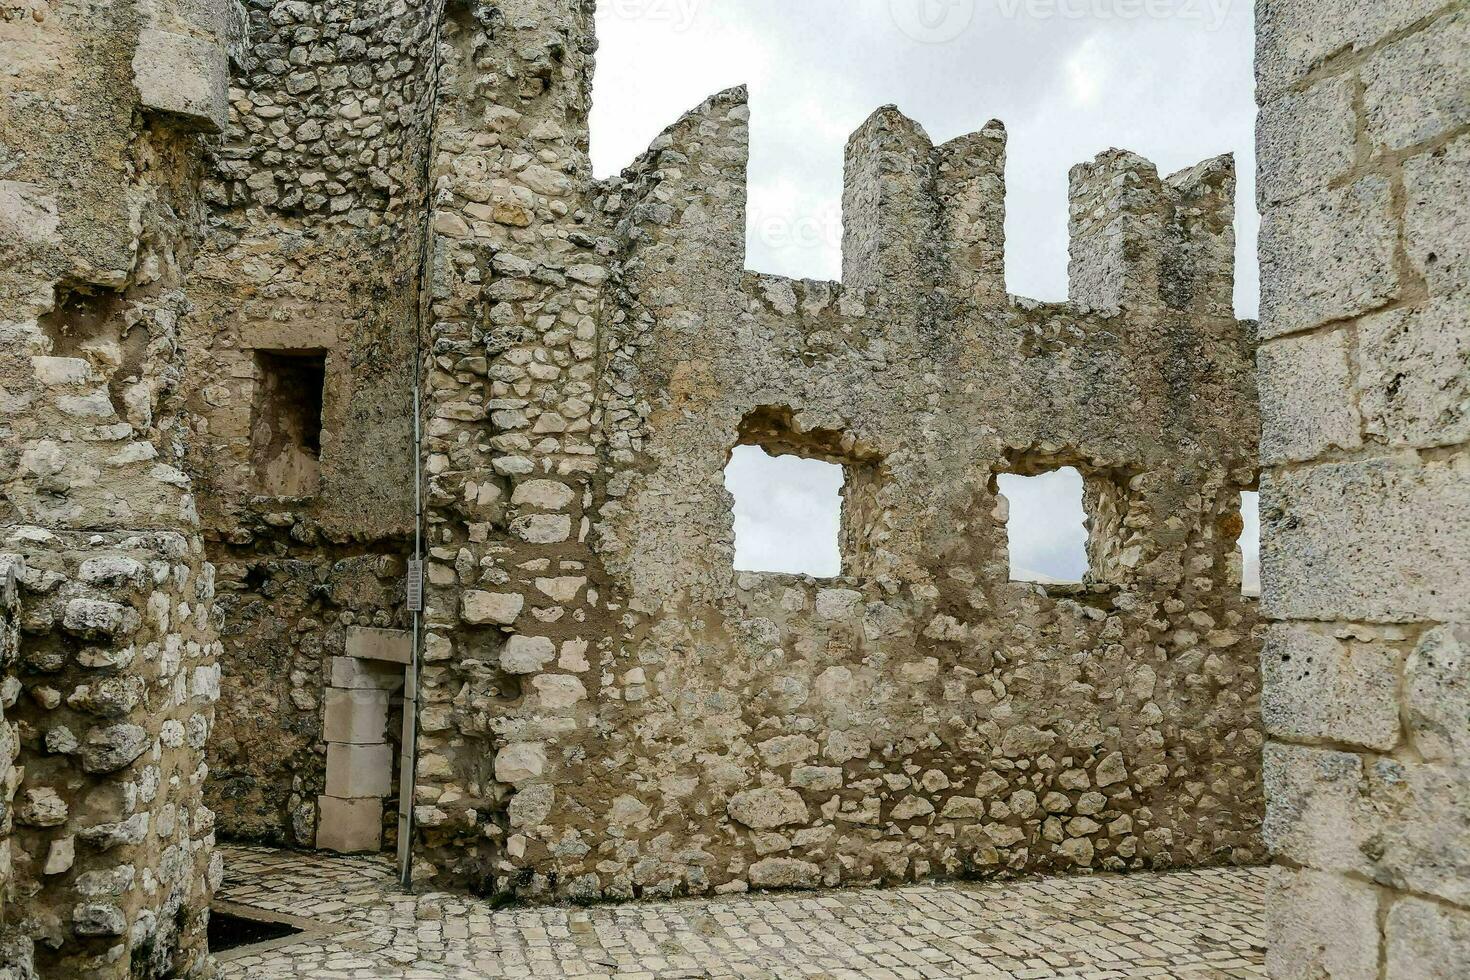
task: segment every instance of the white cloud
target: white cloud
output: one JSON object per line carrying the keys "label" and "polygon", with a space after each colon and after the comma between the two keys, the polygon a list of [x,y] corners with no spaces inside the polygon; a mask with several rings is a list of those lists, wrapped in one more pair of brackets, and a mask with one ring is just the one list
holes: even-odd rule
{"label": "white cloud", "polygon": [[1083,505],[1083,477],[1074,467],[1064,467],[1037,476],[999,475],[997,482],[1009,505],[1007,535],[1012,579],[1023,581],[1080,582],[1087,570],[1085,511]]}
{"label": "white cloud", "polygon": [[807,574],[819,577],[836,577],[841,571],[839,540],[843,470],[839,465],[787,455],[774,458],[757,446],[736,446],[725,472],[725,484],[734,497],[734,520],[736,544],[735,569],[742,570]]}
{"label": "white cloud", "polygon": [[1087,38],[1066,61],[1066,69],[1073,105],[1089,107],[1095,104],[1104,90],[1107,80],[1108,65],[1103,51],[1095,38]]}

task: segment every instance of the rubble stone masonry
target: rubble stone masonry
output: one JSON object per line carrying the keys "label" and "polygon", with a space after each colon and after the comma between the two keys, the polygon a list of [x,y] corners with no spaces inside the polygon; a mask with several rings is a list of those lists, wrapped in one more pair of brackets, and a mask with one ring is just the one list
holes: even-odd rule
{"label": "rubble stone masonry", "polygon": [[1470,104],[1470,5],[1427,0],[1267,1],[1257,7],[1262,296],[1260,368],[1263,439],[1264,614],[1271,620],[1263,658],[1268,843],[1278,864],[1270,902],[1269,968],[1276,979],[1470,976],[1470,518]]}
{"label": "rubble stone masonry", "polygon": [[[202,232],[202,141],[224,121],[227,58],[240,21],[232,4],[90,3],[25,0],[0,7],[0,491],[0,583],[19,583],[19,607],[4,610],[3,760],[18,735],[19,768],[5,779],[9,858],[5,865],[5,925],[34,941],[34,966],[45,977],[160,977],[191,974],[202,968],[209,896],[220,870],[213,854],[213,819],[202,798],[207,769],[202,762],[220,679],[212,567],[206,562],[186,460],[179,325],[191,305],[182,288]],[[3,946],[12,976],[28,974],[24,942]]]}
{"label": "rubble stone masonry", "polygon": [[[848,145],[843,283],[793,281],[744,269],[749,111],[741,88],[716,95],[673,125],[621,176],[594,182],[587,158],[593,3],[578,0],[450,3],[443,22],[433,149],[424,377],[428,574],[417,795],[417,873],[448,885],[531,898],[607,899],[1093,868],[1119,870],[1262,860],[1257,615],[1239,583],[1240,494],[1257,480],[1254,328],[1231,313],[1234,172],[1227,156],[1165,178],[1137,155],[1111,150],[1072,173],[1072,301],[1051,305],[1007,296],[1003,280],[1005,129],[998,123],[939,147],[893,107],[878,110]],[[740,443],[844,466],[843,573],[834,579],[736,572],[725,462]],[[1092,573],[1076,588],[1010,582],[997,473],[1033,473],[1069,464],[1086,475]]]}
{"label": "rubble stone masonry", "polygon": [[[1006,128],[997,121],[939,146],[893,106],[875,110],[846,147],[842,282],[796,281],[744,268],[750,111],[743,88],[716,94],[675,122],[617,177],[592,177],[588,125],[596,44],[593,0],[117,0],[13,0],[0,6],[0,976],[156,977],[201,975],[215,837],[360,851],[393,842],[397,801],[412,793],[418,881],[512,899],[585,901],[1034,873],[1260,863],[1275,854],[1270,967],[1278,978],[1456,977],[1470,960],[1470,549],[1469,2],[1258,0],[1263,321],[1239,322],[1232,310],[1235,172],[1227,155],[1167,176],[1136,154],[1108,149],[1070,174],[1070,299],[1045,303],[1008,295],[1004,277]],[[842,466],[841,574],[824,578],[737,571],[726,462],[744,444]],[[1002,476],[1068,467],[1083,474],[1090,571],[1076,586],[1011,581]],[[1240,493],[1261,488],[1265,598],[1241,594]],[[415,466],[421,468],[426,603],[414,638],[403,586],[415,532]],[[401,713],[417,711],[414,785],[398,783]]]}

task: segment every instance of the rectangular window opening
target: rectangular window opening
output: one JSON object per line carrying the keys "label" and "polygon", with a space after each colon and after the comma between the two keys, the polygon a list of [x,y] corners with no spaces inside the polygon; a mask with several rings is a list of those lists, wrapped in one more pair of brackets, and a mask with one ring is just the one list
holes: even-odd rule
{"label": "rectangular window opening", "polygon": [[315,495],[319,486],[323,403],[326,372],[326,351],[256,351],[256,381],[251,438],[252,467],[257,491],[279,497],[303,497]]}
{"label": "rectangular window opening", "polygon": [[1006,527],[1011,580],[1056,585],[1080,584],[1088,574],[1090,566],[1087,510],[1084,505],[1084,477],[1075,467],[1066,466],[1036,475],[1000,474],[996,478],[999,491],[1006,501]]}
{"label": "rectangular window opening", "polygon": [[1242,527],[1238,548],[1241,565],[1240,577],[1242,593],[1249,597],[1261,597],[1261,564],[1260,560],[1261,538],[1260,515],[1260,496],[1258,491],[1245,491],[1240,494],[1240,512]]}
{"label": "rectangular window opening", "polygon": [[768,572],[808,575],[819,578],[833,578],[843,573],[841,547],[843,499],[846,474],[840,464],[788,454],[774,455],[759,445],[735,446],[725,470],[725,485],[734,498],[735,569],[739,571]]}

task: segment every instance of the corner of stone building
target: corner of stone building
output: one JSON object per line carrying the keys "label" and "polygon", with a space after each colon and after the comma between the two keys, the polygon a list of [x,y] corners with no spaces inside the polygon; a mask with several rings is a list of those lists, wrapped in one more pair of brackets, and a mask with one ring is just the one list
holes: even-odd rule
{"label": "corner of stone building", "polygon": [[[18,582],[19,606],[6,621],[7,656],[4,714],[20,736],[8,880],[7,927],[34,943],[34,966],[42,975],[189,976],[205,969],[204,923],[219,870],[213,856],[213,817],[202,804],[203,750],[212,724],[219,655],[212,618],[213,572],[203,555],[192,486],[184,467],[187,419],[182,409],[178,322],[188,309],[182,283],[202,230],[198,178],[203,149],[195,130],[204,103],[171,102],[158,90],[156,18],[175,14],[155,5],[120,4],[84,12],[71,5],[32,4],[26,17],[6,21],[8,50],[17,54],[0,93],[0,112],[23,155],[8,160],[1,221],[17,225],[0,270],[0,384],[0,453],[6,475],[0,490],[0,562]],[[224,57],[209,31],[189,32],[188,58],[166,71],[199,98],[222,94]]]}
{"label": "corner of stone building", "polygon": [[1461,93],[1470,81],[1464,53],[1470,18],[1464,4],[1417,0],[1382,3],[1271,3],[1257,9],[1262,295],[1260,373],[1266,470],[1262,483],[1264,611],[1273,622],[1263,657],[1268,793],[1267,839],[1279,869],[1268,912],[1269,970],[1275,978],[1458,976],[1470,962],[1470,759],[1445,719],[1468,711],[1463,646],[1470,578],[1470,413],[1470,267],[1466,266],[1464,170],[1470,121]]}

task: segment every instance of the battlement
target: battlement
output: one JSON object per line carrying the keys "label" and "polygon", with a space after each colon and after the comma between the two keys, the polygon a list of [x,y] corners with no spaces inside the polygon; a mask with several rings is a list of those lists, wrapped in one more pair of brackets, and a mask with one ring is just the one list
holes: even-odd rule
{"label": "battlement", "polygon": [[[911,309],[935,288],[953,300],[983,307],[1005,304],[1006,128],[993,119],[980,130],[936,146],[920,124],[890,105],[877,109],[850,137],[846,146],[843,203],[843,286],[854,291],[872,290],[885,310]],[[1081,311],[1176,310],[1230,319],[1234,265],[1234,162],[1228,153],[1161,179],[1155,165],[1134,153],[1110,148],[1070,173],[1070,302]],[[633,193],[619,229],[630,240],[662,239],[650,225],[679,230],[683,249],[705,250],[704,258],[726,267],[743,255],[749,150],[747,90],[740,86],[714,95],[663,132],[621,178]]]}

